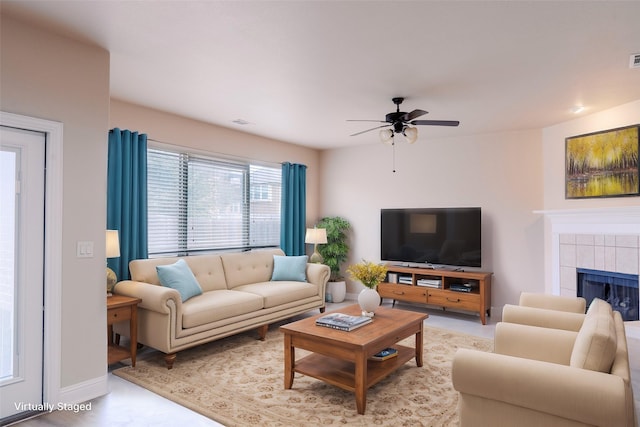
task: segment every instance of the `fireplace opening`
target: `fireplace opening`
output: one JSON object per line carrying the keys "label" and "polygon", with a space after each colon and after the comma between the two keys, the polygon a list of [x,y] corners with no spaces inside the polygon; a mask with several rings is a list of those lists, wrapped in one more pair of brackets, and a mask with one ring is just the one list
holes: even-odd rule
{"label": "fireplace opening", "polygon": [[613,310],[619,311],[624,321],[630,321],[639,320],[639,286],[638,275],[611,272],[586,269],[577,269],[577,296],[585,298],[588,306],[594,298],[599,298],[606,301],[611,305]]}

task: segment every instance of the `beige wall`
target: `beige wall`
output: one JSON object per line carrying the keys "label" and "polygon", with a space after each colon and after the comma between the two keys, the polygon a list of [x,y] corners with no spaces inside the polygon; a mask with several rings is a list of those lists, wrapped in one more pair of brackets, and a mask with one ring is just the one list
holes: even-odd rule
{"label": "beige wall", "polygon": [[[542,134],[540,130],[435,139],[423,136],[412,146],[399,140],[396,149],[396,173],[392,172],[392,148],[376,141],[377,135],[373,135],[371,145],[324,151],[322,158],[321,202],[323,215],[341,215],[348,219],[353,227],[349,263],[364,258],[375,261],[379,260],[380,230],[379,216],[381,208],[440,207],[478,206],[482,208],[483,270],[494,272],[492,305],[497,308],[509,302],[516,302],[521,290],[543,292],[543,223],[541,217],[532,213],[543,205],[542,164]],[[356,283],[348,283],[348,293],[358,293],[360,285]],[[422,134],[428,136],[428,128],[421,128]]]}
{"label": "beige wall", "polygon": [[206,152],[278,164],[288,161],[307,165],[307,218],[309,224],[313,224],[318,217],[319,201],[319,151],[301,146],[295,145],[193,120],[118,100],[112,98],[111,105],[110,128],[118,127],[147,134],[149,138],[162,142]]}
{"label": "beige wall", "polygon": [[[2,111],[61,122],[63,126],[63,193],[62,290],[61,325],[62,329],[60,383],[62,388],[99,378],[106,374],[105,239],[106,211],[106,166],[109,96],[109,53],[103,49],[79,43],[19,22],[3,14],[0,18],[1,38],[0,107]],[[76,258],[76,245],[77,241],[94,241],[94,258]]]}

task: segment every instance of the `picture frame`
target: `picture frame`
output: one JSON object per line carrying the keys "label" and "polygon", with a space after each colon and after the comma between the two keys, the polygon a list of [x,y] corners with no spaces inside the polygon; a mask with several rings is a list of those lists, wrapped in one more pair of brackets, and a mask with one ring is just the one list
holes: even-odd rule
{"label": "picture frame", "polygon": [[569,137],[565,138],[565,199],[600,198],[635,196],[640,196],[640,171],[638,159],[640,144],[640,124],[628,126]]}

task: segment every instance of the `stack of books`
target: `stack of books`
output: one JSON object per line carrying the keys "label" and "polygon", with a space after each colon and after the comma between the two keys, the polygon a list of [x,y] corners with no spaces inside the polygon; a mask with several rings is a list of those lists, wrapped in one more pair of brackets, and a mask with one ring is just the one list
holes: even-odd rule
{"label": "stack of books", "polygon": [[365,316],[356,316],[339,313],[332,313],[321,317],[316,320],[316,325],[345,331],[350,331],[363,326],[371,322],[372,318]]}
{"label": "stack of books", "polygon": [[440,279],[432,279],[422,278],[417,280],[417,285],[420,286],[435,288],[441,288],[442,286],[442,280]]}

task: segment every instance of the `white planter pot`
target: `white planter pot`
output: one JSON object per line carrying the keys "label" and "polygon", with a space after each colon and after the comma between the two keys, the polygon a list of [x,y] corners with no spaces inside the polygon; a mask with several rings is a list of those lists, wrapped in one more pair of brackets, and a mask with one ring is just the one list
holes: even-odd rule
{"label": "white planter pot", "polygon": [[359,293],[358,298],[358,303],[362,311],[362,315],[372,317],[374,316],[374,312],[378,307],[380,305],[381,299],[377,291],[369,288],[365,288]]}
{"label": "white planter pot", "polygon": [[338,303],[344,301],[346,294],[346,281],[341,281],[331,282],[331,281],[327,283],[327,288],[326,293],[331,296],[331,302]]}

